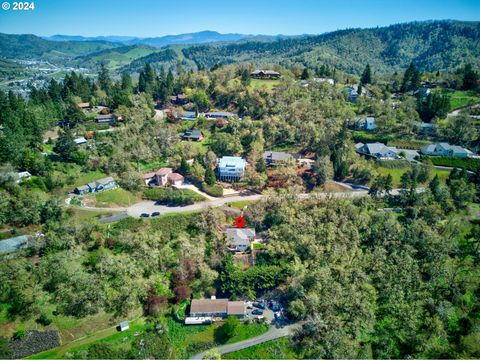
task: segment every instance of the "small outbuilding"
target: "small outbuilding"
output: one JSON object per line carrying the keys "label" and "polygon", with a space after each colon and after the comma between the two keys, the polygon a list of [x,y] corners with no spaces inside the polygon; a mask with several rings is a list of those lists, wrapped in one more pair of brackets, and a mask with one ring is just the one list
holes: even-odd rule
{"label": "small outbuilding", "polygon": [[128,321],[124,321],[120,323],[118,327],[121,332],[122,330],[122,332],[129,329],[129,323]]}

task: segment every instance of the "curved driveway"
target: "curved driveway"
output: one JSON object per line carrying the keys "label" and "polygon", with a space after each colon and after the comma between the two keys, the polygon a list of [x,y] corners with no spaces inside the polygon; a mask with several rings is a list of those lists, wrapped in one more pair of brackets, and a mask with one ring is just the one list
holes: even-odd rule
{"label": "curved driveway", "polygon": [[[273,326],[265,333],[259,336],[252,338],[239,342],[225,345],[217,347],[218,351],[222,354],[224,354],[237,351],[279,338],[286,337],[293,334],[293,330],[302,326],[298,323],[291,325],[287,325],[281,328],[278,328]],[[205,352],[202,352],[191,357],[190,359],[195,359],[199,360],[204,358]]]}

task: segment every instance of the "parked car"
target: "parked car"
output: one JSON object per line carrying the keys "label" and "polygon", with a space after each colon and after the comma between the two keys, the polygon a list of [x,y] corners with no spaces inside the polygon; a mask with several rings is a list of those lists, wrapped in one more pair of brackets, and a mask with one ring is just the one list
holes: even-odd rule
{"label": "parked car", "polygon": [[149,218],[150,216],[150,214],[146,213],[142,213],[140,216],[140,217],[145,218]]}
{"label": "parked car", "polygon": [[257,302],[253,304],[253,306],[258,308],[261,309],[265,309],[266,307],[264,303],[262,302]]}
{"label": "parked car", "polygon": [[256,309],[252,311],[252,314],[255,315],[263,315],[263,311],[258,309]]}
{"label": "parked car", "polygon": [[151,217],[155,217],[160,215],[160,212],[153,212],[152,214],[151,212]]}

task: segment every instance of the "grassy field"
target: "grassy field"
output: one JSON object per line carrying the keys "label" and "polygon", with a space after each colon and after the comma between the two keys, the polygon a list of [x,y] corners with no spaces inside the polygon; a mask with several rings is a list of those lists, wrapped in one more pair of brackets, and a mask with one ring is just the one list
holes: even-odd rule
{"label": "grassy field", "polygon": [[109,216],[113,214],[112,213],[107,211],[100,210],[96,211],[92,210],[84,210],[80,208],[71,208],[67,211],[73,219],[78,222],[83,222],[105,216]]}
{"label": "grassy field", "polygon": [[139,171],[144,172],[148,172],[153,171],[166,166],[167,164],[165,161],[160,159],[160,160],[153,161],[149,162],[140,162],[139,165]]}
{"label": "grassy field", "polygon": [[145,324],[143,317],[130,322],[128,330],[121,332],[117,330],[116,325],[68,343],[54,349],[34,355],[28,358],[35,359],[50,359],[55,358],[55,359],[67,357],[67,353],[74,354],[86,349],[93,344],[101,342],[104,343],[117,344],[121,342],[126,342],[125,338],[129,339],[133,339],[135,333],[144,330]]}
{"label": "grassy field", "polygon": [[478,103],[480,103],[480,97],[473,91],[463,91],[458,90],[454,91],[446,92],[450,99],[451,110],[453,110]]}
{"label": "grassy field", "polygon": [[[381,175],[385,176],[389,174],[393,177],[393,187],[398,188],[401,183],[401,176],[410,169],[409,167],[399,168],[393,168],[379,167],[375,170]],[[448,177],[451,171],[447,170],[442,170],[434,169],[431,173],[430,179],[437,175],[438,175],[441,181],[445,181]]]}
{"label": "grassy field", "polygon": [[267,80],[255,79],[251,79],[250,87],[255,88],[265,88],[270,91],[274,89],[273,88],[279,84],[281,82],[278,80]]}
{"label": "grassy field", "polygon": [[[186,357],[202,351],[215,344],[215,330],[222,325],[221,324],[217,324],[197,326],[186,326],[176,322],[170,318],[167,320],[168,336],[172,344],[176,348],[178,356]],[[268,324],[263,324],[254,323],[250,324],[241,324],[236,335],[228,340],[226,344],[234,343],[258,336],[268,331]]]}
{"label": "grassy field", "polygon": [[106,191],[99,193],[95,195],[96,203],[96,207],[110,207],[113,205],[124,206],[129,206],[139,201],[139,198],[130,192],[124,189],[120,188],[115,189]]}
{"label": "grassy field", "polygon": [[294,350],[288,339],[284,338],[277,339],[267,342],[248,348],[238,351],[222,355],[222,359],[293,359],[298,358],[298,354]]}

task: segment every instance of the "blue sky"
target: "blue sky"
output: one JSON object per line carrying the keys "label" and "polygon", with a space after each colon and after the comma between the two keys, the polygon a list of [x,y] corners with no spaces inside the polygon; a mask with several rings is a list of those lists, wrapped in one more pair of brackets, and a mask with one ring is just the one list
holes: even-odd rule
{"label": "blue sky", "polygon": [[271,34],[315,34],[352,27],[372,27],[416,20],[441,19],[480,20],[480,0],[354,0],[208,0],[35,0],[35,10],[28,12],[0,10],[0,33],[31,33],[39,35],[50,35],[59,34],[93,36],[102,35],[128,35],[145,37],[194,32],[204,30],[213,30],[224,33]]}

